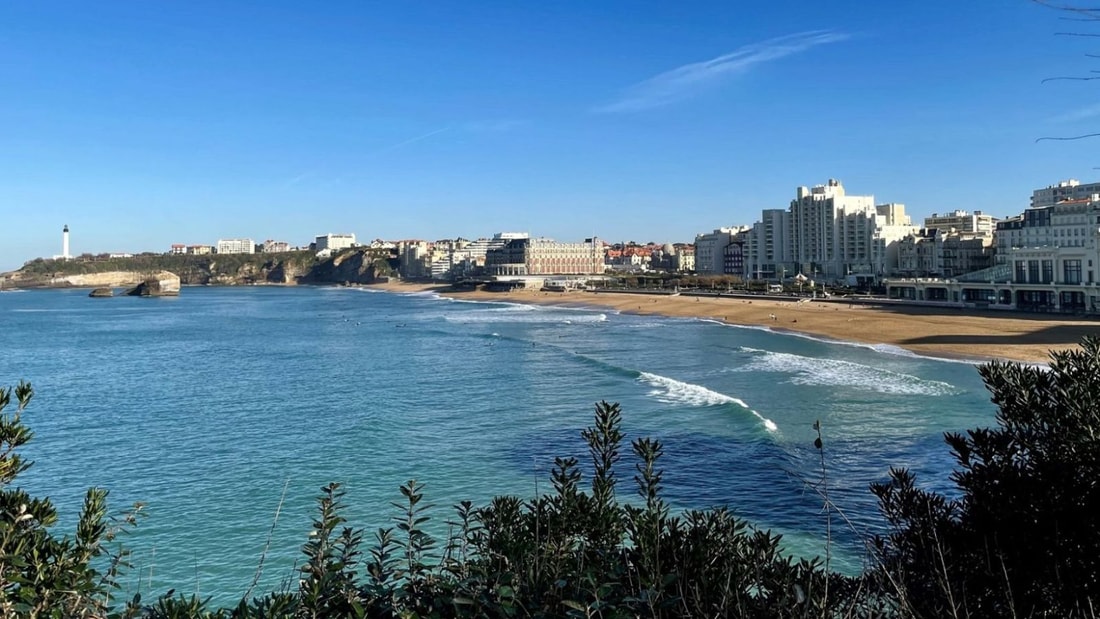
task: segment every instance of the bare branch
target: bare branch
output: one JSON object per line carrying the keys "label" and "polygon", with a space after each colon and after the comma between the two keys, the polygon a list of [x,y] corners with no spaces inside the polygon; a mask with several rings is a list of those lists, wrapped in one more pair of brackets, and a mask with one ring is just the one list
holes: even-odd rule
{"label": "bare branch", "polygon": [[1032,0],[1037,4],[1057,10],[1068,11],[1088,14],[1095,13],[1100,13],[1100,8],[1086,8],[1070,5],[1056,4],[1047,0]]}
{"label": "bare branch", "polygon": [[1063,80],[1078,81],[1090,81],[1100,79],[1100,76],[1089,77],[1062,76],[1058,77],[1046,78],[1040,81],[1045,84],[1046,82]]}
{"label": "bare branch", "polygon": [[1048,141],[1068,141],[1077,140],[1095,137],[1100,137],[1100,133],[1091,133],[1093,134],[1088,134],[1070,137],[1042,137],[1035,140],[1035,142]]}

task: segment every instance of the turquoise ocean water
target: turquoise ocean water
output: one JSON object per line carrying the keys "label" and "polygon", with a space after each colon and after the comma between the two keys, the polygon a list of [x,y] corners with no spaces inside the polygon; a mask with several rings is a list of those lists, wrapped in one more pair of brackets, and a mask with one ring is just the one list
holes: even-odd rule
{"label": "turquoise ocean water", "polygon": [[[590,422],[593,403],[602,399],[622,403],[627,438],[650,434],[664,441],[667,499],[679,509],[726,505],[758,525],[784,533],[790,551],[808,556],[824,552],[822,501],[801,480],[819,475],[812,422],[823,421],[830,489],[859,532],[873,530],[879,521],[867,484],[884,478],[892,465],[912,468],[928,486],[944,489],[951,462],[941,433],[992,424],[994,410],[973,366],[921,357],[891,348],[840,344],[705,321],[622,315],[609,311],[454,301],[427,294],[395,294],[360,289],[251,287],[247,288],[188,288],[176,299],[88,299],[86,291],[31,291],[0,294],[0,385],[30,379],[38,392],[27,417],[37,435],[27,452],[37,463],[21,480],[30,493],[51,496],[62,512],[61,528],[71,532],[85,489],[92,484],[109,488],[115,509],[142,500],[148,515],[125,543],[135,550],[125,588],[149,598],[171,588],[230,604],[251,583],[285,486],[286,498],[273,534],[261,584],[269,590],[293,575],[321,486],[333,480],[346,484],[350,523],[372,530],[389,524],[400,483],[413,478],[424,482],[440,534],[453,504],[465,498],[482,504],[495,494],[532,495],[545,490],[554,455],[584,456],[579,431]],[[834,566],[856,571],[862,562],[859,538],[848,526],[835,524]],[[620,493],[632,492],[632,460],[623,458]]]}

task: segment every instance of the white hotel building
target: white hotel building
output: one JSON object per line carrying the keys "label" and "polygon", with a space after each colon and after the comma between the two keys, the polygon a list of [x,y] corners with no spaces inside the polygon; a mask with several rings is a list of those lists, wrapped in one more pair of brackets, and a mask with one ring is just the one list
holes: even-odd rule
{"label": "white hotel building", "polygon": [[808,277],[829,280],[877,279],[889,273],[896,263],[898,242],[915,231],[903,205],[894,203],[876,205],[873,196],[848,195],[840,181],[829,179],[828,184],[799,188],[787,211],[772,209],[763,211],[762,218],[745,236],[744,277],[749,278],[782,278],[801,273]]}
{"label": "white hotel building", "polygon": [[255,253],[255,245],[252,239],[218,239],[216,246],[216,253],[221,254],[250,254]]}
{"label": "white hotel building", "polygon": [[325,235],[320,235],[315,237],[315,252],[327,251],[329,253],[356,246],[356,237],[354,233],[346,234],[339,234],[329,233]]}

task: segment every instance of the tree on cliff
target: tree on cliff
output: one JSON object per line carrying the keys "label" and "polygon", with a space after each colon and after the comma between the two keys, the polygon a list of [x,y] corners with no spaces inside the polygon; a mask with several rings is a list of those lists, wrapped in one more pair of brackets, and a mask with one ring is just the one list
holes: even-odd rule
{"label": "tree on cliff", "polygon": [[886,558],[885,569],[918,616],[973,617],[1093,616],[1100,611],[1100,347],[1100,338],[1086,338],[1080,350],[1053,353],[1049,369],[1012,363],[992,362],[979,370],[997,408],[997,427],[945,435],[958,466],[951,479],[958,493],[950,496],[917,488],[915,476],[905,470],[892,470],[890,482],[872,486],[893,532],[878,541]]}

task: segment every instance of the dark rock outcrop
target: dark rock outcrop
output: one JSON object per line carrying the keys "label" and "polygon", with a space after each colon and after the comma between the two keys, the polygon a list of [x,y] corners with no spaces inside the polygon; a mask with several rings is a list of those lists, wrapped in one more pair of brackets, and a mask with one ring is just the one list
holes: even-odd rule
{"label": "dark rock outcrop", "polygon": [[89,295],[89,297],[96,298],[109,298],[114,296],[114,292],[112,288],[102,288],[94,288]]}
{"label": "dark rock outcrop", "polygon": [[130,296],[154,297],[171,296],[178,296],[180,292],[180,278],[174,274],[166,271],[162,271],[148,277],[140,284],[134,288],[125,293]]}

